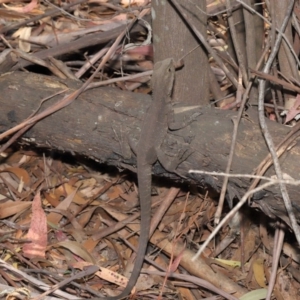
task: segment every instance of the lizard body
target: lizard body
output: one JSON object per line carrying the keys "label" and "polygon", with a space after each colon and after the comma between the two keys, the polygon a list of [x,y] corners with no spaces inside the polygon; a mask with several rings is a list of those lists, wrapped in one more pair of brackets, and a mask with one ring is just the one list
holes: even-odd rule
{"label": "lizard body", "polygon": [[160,151],[160,147],[168,130],[168,116],[171,109],[171,94],[173,86],[175,74],[175,68],[173,59],[166,59],[155,64],[152,79],[152,94],[153,102],[147,112],[141,128],[141,135],[136,147],[138,184],[139,188],[139,197],[141,213],[141,226],[138,249],[133,271],[127,285],[120,295],[113,297],[108,297],[107,300],[116,300],[128,296],[135,284],[139,276],[143,263],[148,243],[151,217],[151,195],[152,173],[152,166],[158,159],[158,154]]}

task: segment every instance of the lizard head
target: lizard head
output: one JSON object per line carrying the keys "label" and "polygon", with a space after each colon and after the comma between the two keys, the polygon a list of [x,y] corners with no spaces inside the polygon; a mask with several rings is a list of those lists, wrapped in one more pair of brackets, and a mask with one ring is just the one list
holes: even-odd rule
{"label": "lizard head", "polygon": [[155,63],[153,72],[152,81],[152,86],[156,86],[155,81],[159,79],[163,81],[159,83],[158,84],[164,85],[165,95],[171,96],[172,91],[174,82],[175,74],[175,64],[173,59],[172,58],[168,58],[166,59]]}

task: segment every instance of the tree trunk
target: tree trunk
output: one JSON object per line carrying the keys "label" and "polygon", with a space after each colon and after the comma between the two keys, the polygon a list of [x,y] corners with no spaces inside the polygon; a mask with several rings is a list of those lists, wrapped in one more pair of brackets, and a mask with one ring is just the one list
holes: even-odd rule
{"label": "tree trunk", "polygon": [[[184,59],[184,67],[176,71],[176,78],[173,91],[173,102],[182,105],[196,105],[207,106],[209,103],[209,74],[208,70],[209,66],[208,61],[207,54],[195,36],[190,30],[184,19],[181,18],[179,14],[169,1],[152,1],[152,19],[153,31],[154,61],[156,62],[170,57],[176,60]],[[206,5],[206,1],[197,1],[197,6],[195,3],[187,1],[179,1],[181,5],[188,17],[195,25],[202,35],[206,37],[207,28]]]}

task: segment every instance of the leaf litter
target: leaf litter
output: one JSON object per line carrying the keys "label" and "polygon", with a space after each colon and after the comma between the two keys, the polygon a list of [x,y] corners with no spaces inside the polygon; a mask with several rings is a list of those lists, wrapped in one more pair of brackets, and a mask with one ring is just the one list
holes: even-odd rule
{"label": "leaf litter", "polygon": [[[126,265],[132,266],[133,249],[138,245],[139,220],[138,195],[135,182],[129,174],[103,173],[78,164],[67,164],[61,160],[43,156],[33,151],[17,151],[11,154],[10,148],[0,165],[0,235],[1,241],[0,296],[9,299],[37,297],[68,277],[71,281],[54,290],[52,299],[69,299],[90,298],[118,294],[118,288],[126,286],[127,279],[120,273],[129,274]],[[243,299],[261,299],[264,295],[271,271],[273,230],[261,219],[265,216],[257,212],[257,223],[245,212],[241,212],[238,229],[230,223],[207,249],[201,261],[203,269],[212,271],[201,272],[198,264],[191,263],[191,258],[199,243],[205,241],[212,229],[216,205],[209,196],[195,192],[190,194],[183,189],[174,193],[170,201],[172,205],[164,208],[164,203],[171,193],[172,188],[159,186],[152,200],[153,217],[156,223],[143,273],[134,291],[137,299],[158,297],[166,299],[174,298],[198,299],[221,294],[221,290],[211,288],[211,283],[224,280],[224,290],[230,293],[237,292],[227,287],[233,282],[241,286],[244,293]],[[24,52],[41,51],[45,48],[54,47],[62,42],[67,43],[92,32],[112,30],[129,21],[127,12],[115,14],[121,8],[108,1],[90,1],[91,6],[76,6],[71,14],[61,14],[57,17],[46,16],[35,26],[22,25],[14,34],[12,44]],[[285,244],[283,251],[285,255],[282,259],[274,292],[276,299],[297,299],[299,282],[291,279],[290,273],[296,278],[299,267],[294,245]],[[3,20],[2,26],[9,26],[16,20],[26,20],[43,14],[60,1],[38,2],[34,0],[27,2],[19,1],[5,1],[5,9],[0,9],[0,15]],[[127,61],[133,60],[138,64],[133,71],[152,70],[152,49],[150,45],[141,45],[125,52],[116,51],[115,62],[120,55]],[[143,84],[149,80],[140,78],[131,83],[116,83],[120,89],[148,91]],[[124,1],[120,5],[125,10],[130,5],[144,5],[144,1]],[[76,71],[77,78],[86,77],[88,66]],[[90,266],[97,266],[99,270],[90,270]],[[74,278],[79,272],[83,272],[80,278]],[[65,63],[72,69],[72,61]],[[220,81],[225,80],[221,73]],[[66,71],[61,77],[66,78]],[[252,291],[248,298],[247,291]]]}
{"label": "leaf litter", "polygon": [[[80,280],[75,280],[78,285],[68,284],[67,293],[81,297],[94,297],[103,292],[109,295],[119,292],[116,286],[125,287],[127,278],[120,275],[133,254],[131,247],[138,247],[139,213],[137,206],[137,187],[129,174],[107,174],[91,170],[81,165],[70,165],[61,161],[36,155],[31,151],[18,151],[7,157],[0,173],[1,187],[0,219],[1,227],[1,270],[9,273],[7,265],[13,265],[22,275],[11,274],[10,283],[16,288],[23,284],[31,291],[36,293],[40,292],[36,284],[27,279],[38,274],[39,281],[50,286],[90,266],[96,265],[101,269],[94,274],[84,278],[85,284]],[[197,194],[191,194],[178,190],[172,204],[165,212],[151,239],[150,254],[144,268],[145,272],[136,287],[139,295],[147,296],[163,294],[163,298],[172,297],[179,292],[192,298],[191,281],[187,286],[181,281],[176,281],[169,273],[181,274],[182,261],[191,259],[188,251],[206,239],[210,232],[216,205],[210,198]],[[208,258],[211,254],[216,256],[213,242],[205,253],[205,262],[215,276],[219,273],[251,290],[265,288],[270,271],[270,252],[271,238],[266,230],[262,231],[262,224],[252,224],[249,220],[244,224],[245,244],[241,247],[238,233],[224,249],[218,249],[222,254],[217,254],[220,259]],[[157,194],[153,196],[153,220],[171,189],[167,187],[157,187]],[[287,268],[296,269],[296,263],[288,258],[280,271],[288,277]],[[229,226],[220,233],[219,239],[222,241],[232,234]],[[196,274],[195,265],[189,263],[182,263],[189,274]],[[164,278],[154,274],[165,269],[165,276],[168,280],[161,291]],[[204,297],[212,294],[205,289],[199,289],[197,293]],[[289,291],[297,287],[296,282],[290,282]],[[241,256],[245,263],[241,268]],[[201,278],[211,282],[209,277]],[[132,246],[127,246],[128,241]]]}

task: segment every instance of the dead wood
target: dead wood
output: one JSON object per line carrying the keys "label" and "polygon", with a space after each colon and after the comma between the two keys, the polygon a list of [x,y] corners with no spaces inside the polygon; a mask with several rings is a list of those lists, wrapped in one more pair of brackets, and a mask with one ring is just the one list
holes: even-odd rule
{"label": "dead wood", "polygon": [[[107,31],[88,34],[74,40],[59,44],[48,49],[41,50],[35,53],[33,57],[41,59],[46,59],[49,57],[57,57],[68,54],[69,55],[81,49],[97,45],[102,45],[117,37],[129,24],[124,24],[112,29]],[[21,68],[24,68],[33,64],[32,62],[24,59],[20,58],[19,62],[16,64],[12,70],[17,70]],[[137,23],[130,32],[133,34],[142,31],[143,27]]]}
{"label": "dead wood", "polygon": [[[74,153],[111,165],[132,170],[135,168],[135,157],[128,144],[129,139],[137,140],[139,136],[140,125],[144,114],[151,102],[151,97],[147,95],[122,91],[115,88],[97,88],[83,93],[77,100],[67,107],[43,120],[27,131],[23,137],[22,141],[41,147]],[[219,192],[222,185],[222,177],[204,175],[196,176],[187,173],[191,169],[223,172],[226,167],[230,146],[233,125],[231,118],[235,117],[235,112],[207,108],[202,110],[202,114],[189,126],[169,133],[162,147],[171,158],[178,155],[187,144],[190,155],[178,166],[177,171],[183,181],[194,182],[206,188]],[[2,132],[12,127],[28,117],[39,105],[42,99],[68,87],[70,92],[79,87],[80,83],[69,80],[62,81],[55,78],[32,74],[17,72],[4,75],[0,79],[1,92],[0,103],[2,111],[0,122],[0,131]],[[258,124],[256,111],[250,109],[242,120],[240,125],[232,170],[233,174],[251,174],[268,152]],[[278,216],[288,222],[283,204],[277,188],[272,186],[265,194],[256,195],[255,205],[261,207],[265,213],[272,217]],[[298,178],[298,170],[294,162],[299,160],[300,153],[296,146],[286,153],[281,158],[283,172],[294,178]],[[239,197],[247,190],[250,180],[240,177],[229,179],[228,197]],[[274,141],[278,144],[286,135],[290,129],[273,122],[268,122]],[[288,190],[297,216],[299,215],[300,201],[298,197],[299,187],[293,187]],[[157,162],[153,169],[153,174],[178,179],[177,174],[168,174]],[[61,94],[43,104],[43,108],[62,98]],[[271,167],[267,174],[273,176],[274,172]]]}
{"label": "dead wood", "polygon": [[[154,35],[153,43],[154,49],[154,62],[162,60],[171,56],[176,61],[184,59],[184,67],[176,71],[176,78],[173,89],[172,96],[174,102],[184,105],[207,105],[209,97],[209,86],[208,82],[209,70],[209,65],[207,57],[207,53],[201,45],[199,48],[199,42],[191,29],[187,24],[185,20],[176,10],[169,0],[165,3],[152,1],[152,9],[155,13],[156,17],[152,20],[152,24]],[[197,4],[198,9],[195,10],[194,4],[190,2],[181,3],[181,7],[187,15],[186,19],[192,21],[202,35],[207,39],[207,17],[204,12],[206,8],[206,4],[204,1]],[[183,55],[183,51],[178,49],[184,49],[188,55]],[[202,67],[195,67],[197,65]]]}

